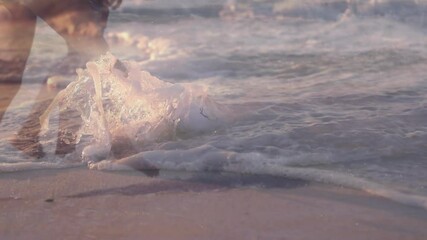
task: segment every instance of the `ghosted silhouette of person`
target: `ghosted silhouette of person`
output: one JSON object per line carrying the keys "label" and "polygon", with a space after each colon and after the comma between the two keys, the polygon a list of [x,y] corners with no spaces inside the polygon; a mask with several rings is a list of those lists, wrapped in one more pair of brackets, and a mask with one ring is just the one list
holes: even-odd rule
{"label": "ghosted silhouette of person", "polygon": [[[115,9],[121,4],[121,0],[4,0],[0,0],[0,83],[21,84],[26,63],[30,53],[34,37],[37,17],[41,18],[65,40],[68,48],[68,54],[60,63],[55,66],[58,74],[74,74],[76,68],[80,67],[89,60],[94,59],[108,51],[108,45],[103,36],[107,23],[110,8]],[[35,107],[19,132],[14,145],[23,151],[34,148],[39,148],[38,137],[39,130],[38,125],[38,116],[43,107]],[[0,111],[0,121],[2,121],[3,115],[19,88],[11,88],[9,95],[13,96],[6,100],[4,111]],[[27,152],[32,152],[39,158],[42,154],[42,150],[33,150]],[[64,153],[74,150],[70,149]]]}

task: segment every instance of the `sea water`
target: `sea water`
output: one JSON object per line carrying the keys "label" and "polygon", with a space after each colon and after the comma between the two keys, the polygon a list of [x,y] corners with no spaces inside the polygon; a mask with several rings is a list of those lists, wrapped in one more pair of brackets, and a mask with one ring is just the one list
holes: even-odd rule
{"label": "sea water", "polygon": [[[0,171],[15,171],[24,169],[65,167],[84,164],[93,169],[108,170],[125,169],[138,164],[167,170],[264,174],[300,178],[357,188],[398,201],[427,208],[427,76],[427,22],[426,18],[427,0],[256,0],[198,0],[174,1],[170,0],[138,1],[125,1],[122,7],[111,14],[107,31],[105,35],[111,47],[110,53],[78,70],[75,80],[51,102],[33,102],[39,85],[23,86],[14,106],[8,110],[1,125],[3,133],[19,133],[32,111],[43,127],[36,134],[39,142],[20,150],[8,136],[0,140]],[[41,20],[24,81],[29,82],[46,77],[66,51],[63,41]],[[62,144],[76,144],[73,150],[59,155],[55,150]],[[44,151],[36,157],[30,154],[36,144]]]}

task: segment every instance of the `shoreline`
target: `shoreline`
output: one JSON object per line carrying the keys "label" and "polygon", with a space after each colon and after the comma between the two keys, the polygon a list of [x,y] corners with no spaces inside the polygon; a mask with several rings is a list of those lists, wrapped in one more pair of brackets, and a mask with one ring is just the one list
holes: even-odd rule
{"label": "shoreline", "polygon": [[356,190],[294,179],[268,177],[259,179],[241,177],[237,179],[232,177],[216,178],[208,175],[204,178],[191,176],[165,174],[155,178],[149,177],[138,171],[114,172],[95,171],[80,167],[54,170],[37,170],[0,174],[0,239],[139,239],[143,238],[152,239],[335,239],[423,239],[427,234],[427,210],[403,205]]}

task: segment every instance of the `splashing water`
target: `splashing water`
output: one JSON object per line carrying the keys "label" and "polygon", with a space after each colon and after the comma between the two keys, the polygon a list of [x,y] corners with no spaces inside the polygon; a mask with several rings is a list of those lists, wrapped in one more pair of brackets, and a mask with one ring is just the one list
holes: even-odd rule
{"label": "splashing water", "polygon": [[83,146],[81,156],[84,161],[107,158],[113,142],[123,141],[134,148],[139,149],[151,143],[173,139],[177,133],[194,134],[215,130],[231,120],[231,114],[227,107],[217,103],[209,97],[204,87],[190,84],[174,84],[162,81],[145,71],[140,71],[138,65],[133,62],[119,62],[112,54],[106,54],[97,61],[88,63],[86,70],[78,69],[78,79],[70,84],[67,88],[60,92],[40,118],[43,134],[46,135],[55,130],[49,120],[55,117],[54,113],[65,114],[70,111],[77,112],[83,122],[78,130],[60,129],[67,132],[61,136],[68,136],[68,140],[64,139],[66,143],[80,143],[84,135],[91,138],[89,145]]}

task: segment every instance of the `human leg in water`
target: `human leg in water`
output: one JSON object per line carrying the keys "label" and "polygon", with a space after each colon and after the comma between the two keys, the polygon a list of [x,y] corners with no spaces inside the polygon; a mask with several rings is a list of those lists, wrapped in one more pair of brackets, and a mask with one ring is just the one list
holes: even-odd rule
{"label": "human leg in water", "polygon": [[[4,3],[0,2],[0,83],[5,84],[21,84],[26,62],[30,53],[35,31],[36,21],[36,17],[30,9],[19,3]],[[7,99],[2,100],[3,109],[0,109],[0,122],[3,117],[3,115],[19,88],[18,86],[14,87],[8,88],[9,93]]]}
{"label": "human leg in water", "polygon": [[[65,40],[69,50],[68,59],[73,61],[65,61],[57,67],[58,74],[75,74],[75,69],[87,61],[96,58],[108,50],[108,46],[103,36],[109,13],[108,4],[102,4],[106,1],[98,0],[93,1],[87,0],[61,1],[42,0],[37,1],[29,1],[25,6],[28,10],[36,16],[40,17],[54,29]],[[46,107],[46,103],[34,108],[29,117],[24,123],[13,142],[13,145],[27,153],[38,158],[43,157],[43,151],[38,141],[38,137],[40,130],[38,117]],[[67,131],[59,131],[56,154],[62,155],[74,151],[76,144],[65,136]],[[59,116],[60,124],[59,128],[62,129],[69,127],[69,123],[66,116]]]}

